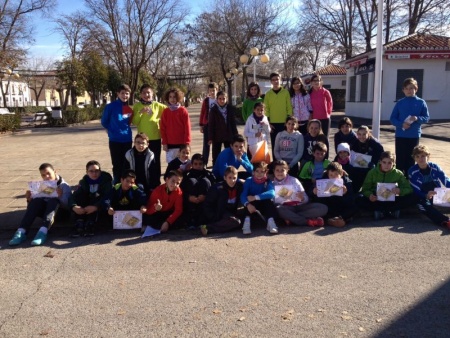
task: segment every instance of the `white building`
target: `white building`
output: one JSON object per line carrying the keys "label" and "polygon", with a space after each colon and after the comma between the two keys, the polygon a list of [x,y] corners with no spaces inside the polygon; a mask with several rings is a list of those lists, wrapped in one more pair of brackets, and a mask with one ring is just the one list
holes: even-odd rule
{"label": "white building", "polygon": [[[450,119],[450,37],[416,33],[388,43],[383,46],[381,113],[380,120],[389,120],[393,108],[396,102],[403,97],[402,84],[406,78],[412,77],[417,80],[419,87],[417,96],[423,98],[427,103],[429,110],[432,119]],[[350,116],[372,118],[375,59],[375,49],[342,62],[347,70],[346,115]]]}
{"label": "white building", "polygon": [[330,64],[310,74],[306,74],[301,76],[303,82],[309,86],[312,75],[317,74],[321,76],[323,83],[323,87],[327,89],[346,89],[346,69],[338,65]]}
{"label": "white building", "polygon": [[[1,84],[3,87],[3,91],[6,92],[7,90],[6,101],[6,107],[24,107],[29,105],[30,99],[30,91],[28,86],[25,82],[18,80],[12,80],[8,81],[8,79],[2,79]],[[5,106],[3,102],[3,97],[0,93],[0,108]]]}

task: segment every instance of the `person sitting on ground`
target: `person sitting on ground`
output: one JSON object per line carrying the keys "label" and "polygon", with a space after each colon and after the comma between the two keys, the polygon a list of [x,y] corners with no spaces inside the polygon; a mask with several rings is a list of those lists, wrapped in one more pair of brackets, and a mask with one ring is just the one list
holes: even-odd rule
{"label": "person sitting on ground", "polygon": [[238,178],[245,179],[250,176],[253,170],[253,166],[245,152],[245,139],[243,135],[238,134],[233,137],[231,147],[224,149],[218,156],[213,168],[213,173],[216,178],[220,178],[224,177],[225,170],[228,166],[232,166],[238,169],[241,165],[245,170],[245,172],[238,172]]}
{"label": "person sitting on ground", "polygon": [[66,183],[62,177],[57,174],[53,166],[49,163],[44,163],[39,166],[39,171],[44,182],[45,181],[56,181],[57,188],[56,189],[57,197],[39,197],[33,198],[30,190],[26,191],[25,196],[28,204],[25,214],[22,219],[19,227],[16,231],[9,243],[10,246],[15,246],[20,244],[26,240],[26,234],[36,217],[41,217],[43,221],[36,235],[31,243],[34,246],[40,246],[46,241],[49,228],[51,227],[54,221],[55,215],[59,207],[68,209],[68,203],[71,192],[70,186]]}
{"label": "person sitting on ground", "polygon": [[73,212],[72,216],[75,226],[71,237],[90,236],[94,235],[96,228],[96,224],[99,218],[99,215],[102,210],[102,203],[105,197],[108,196],[112,187],[112,176],[108,173],[101,170],[100,163],[94,160],[92,160],[86,163],[86,174],[79,182],[77,189],[74,191],[69,200],[69,206]]}
{"label": "person sitting on ground", "polygon": [[330,163],[330,161],[324,158],[328,150],[326,145],[322,142],[318,142],[312,147],[313,155],[313,160],[307,162],[303,165],[299,175],[300,180],[304,187],[306,192],[310,198],[314,198],[313,190],[316,184],[315,183],[317,179],[321,179],[324,171]]}

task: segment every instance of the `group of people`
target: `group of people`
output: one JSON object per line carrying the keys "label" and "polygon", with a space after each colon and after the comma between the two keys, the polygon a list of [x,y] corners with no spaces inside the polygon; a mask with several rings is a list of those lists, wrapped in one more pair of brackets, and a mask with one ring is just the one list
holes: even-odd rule
{"label": "group of people", "polygon": [[[99,218],[110,217],[118,210],[141,210],[143,226],[150,226],[163,232],[176,228],[199,228],[203,234],[233,230],[242,227],[243,234],[249,234],[253,224],[263,223],[271,234],[278,233],[278,224],[283,221],[287,224],[317,226],[327,225],[342,227],[351,220],[360,208],[373,211],[376,220],[389,216],[399,218],[401,209],[415,204],[435,223],[450,227],[449,218],[433,207],[434,187],[450,187],[450,181],[438,165],[429,161],[430,153],[426,147],[419,144],[421,130],[420,125],[428,121],[429,116],[425,101],[415,96],[418,83],[413,79],[406,79],[403,88],[405,98],[398,101],[392,113],[391,120],[396,127],[396,151],[401,157],[384,150],[379,141],[372,136],[367,126],[360,126],[355,133],[352,122],[347,116],[340,121],[334,139],[336,155],[335,160],[330,162],[328,138],[332,105],[331,95],[321,84],[320,75],[311,79],[312,89],[308,92],[300,78],[293,78],[289,90],[280,87],[281,75],[274,73],[270,76],[272,87],[262,98],[258,83],[250,83],[242,109],[242,116],[245,122],[244,135],[238,134],[235,107],[227,103],[227,95],[212,82],[208,87],[209,96],[203,101],[199,123],[203,138],[203,153],[191,154],[191,126],[187,110],[181,104],[184,93],[173,87],[164,96],[167,106],[153,100],[153,91],[149,85],[142,85],[139,100],[132,108],[128,105],[131,89],[123,84],[117,92],[118,99],[105,107],[101,121],[108,133],[113,176],[101,170],[100,163],[93,160],[86,163],[86,173],[73,192],[70,187],[56,172],[51,164],[45,163],[38,167],[43,181],[57,181],[57,197],[33,198],[28,191],[26,195],[28,205],[24,218],[9,244],[17,245],[26,240],[26,232],[37,216],[43,217],[43,222],[31,244],[42,246],[59,207],[69,210],[74,223],[73,237],[94,235]],[[317,181],[322,179],[343,179],[342,194],[329,197],[318,197]],[[272,145],[273,161],[255,161],[253,157],[260,142]],[[390,192],[396,196],[392,201],[380,201],[377,192],[378,183],[392,183],[397,185]],[[161,147],[166,153],[167,168],[161,185]],[[211,145],[213,166],[212,171],[207,170]],[[131,124],[137,125],[138,132],[132,142]]]}

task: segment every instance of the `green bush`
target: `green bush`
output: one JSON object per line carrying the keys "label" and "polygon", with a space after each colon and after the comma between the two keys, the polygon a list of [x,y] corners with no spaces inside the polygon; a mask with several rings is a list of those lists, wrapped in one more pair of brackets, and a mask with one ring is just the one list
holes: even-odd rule
{"label": "green bush", "polygon": [[62,121],[54,119],[51,117],[49,117],[49,125],[57,125],[61,122],[63,126],[66,126],[72,124],[88,122],[88,121],[100,119],[103,109],[103,107],[98,108],[94,107],[88,107],[80,109],[81,108],[70,107],[69,109],[63,112],[62,117]]}
{"label": "green bush", "polygon": [[20,113],[16,113],[13,115],[0,115],[0,132],[3,133],[7,131],[12,131],[16,130],[20,128],[21,120],[21,115]]}

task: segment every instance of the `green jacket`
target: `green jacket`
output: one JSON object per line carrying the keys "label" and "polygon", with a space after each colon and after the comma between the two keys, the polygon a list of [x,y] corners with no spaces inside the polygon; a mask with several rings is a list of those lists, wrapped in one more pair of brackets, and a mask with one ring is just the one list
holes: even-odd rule
{"label": "green jacket", "polygon": [[254,106],[257,102],[263,102],[263,99],[259,97],[260,98],[254,99],[250,99],[248,98],[244,100],[242,108],[242,117],[244,121],[245,122],[246,122],[249,116],[252,115]]}
{"label": "green jacket", "polygon": [[400,196],[404,196],[414,192],[411,186],[406,178],[400,170],[394,168],[389,171],[385,173],[381,171],[379,163],[375,168],[371,169],[367,174],[363,184],[361,192],[364,196],[368,197],[372,194],[376,195],[377,183],[397,183],[398,187],[400,190]]}
{"label": "green jacket", "polygon": [[264,99],[265,109],[265,114],[268,118],[271,123],[285,123],[287,116],[292,115],[293,111],[289,91],[283,88],[279,91],[277,95],[272,89],[268,91],[265,95]]}
{"label": "green jacket", "polygon": [[152,101],[151,106],[152,114],[148,114],[146,113],[142,114],[141,111],[144,106],[144,104],[140,102],[135,103],[133,107],[133,115],[132,124],[137,126],[138,132],[142,132],[146,134],[150,140],[157,140],[161,139],[160,130],[160,121],[163,110],[167,107],[163,104],[156,101]]}
{"label": "green jacket", "polygon": [[[312,179],[312,175],[314,171],[314,161],[307,161],[303,166],[300,172],[299,177],[302,180],[310,180]],[[331,162],[327,159],[325,159],[323,163],[323,166],[324,170],[326,169]]]}

